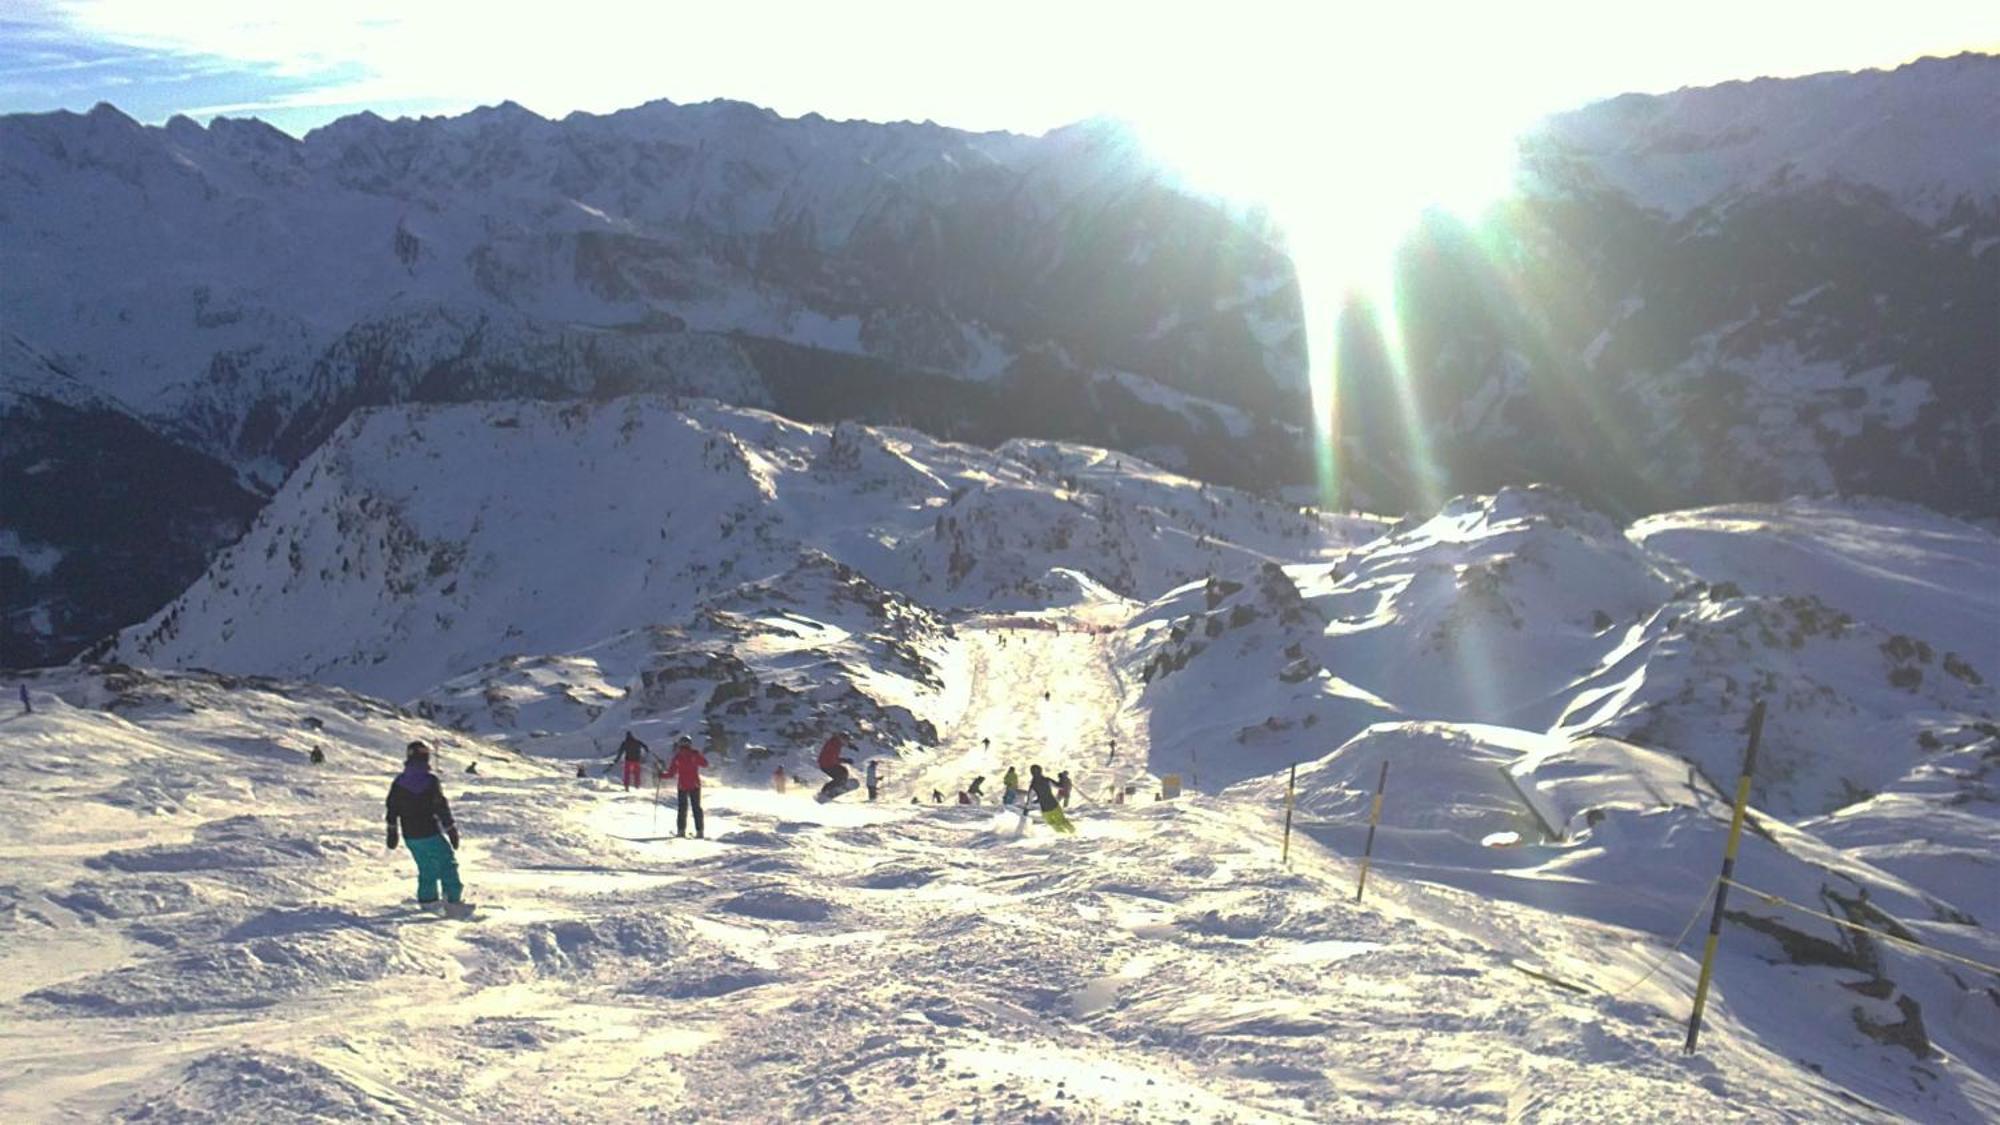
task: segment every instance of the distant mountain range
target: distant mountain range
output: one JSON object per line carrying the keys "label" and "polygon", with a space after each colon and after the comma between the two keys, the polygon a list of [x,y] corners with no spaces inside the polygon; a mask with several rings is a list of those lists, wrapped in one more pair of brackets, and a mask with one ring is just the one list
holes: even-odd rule
{"label": "distant mountain range", "polygon": [[[1261,490],[1307,480],[1305,367],[1297,287],[1278,235],[1260,220],[1186,191],[1114,125],[1090,122],[1036,137],[782,117],[735,102],[544,119],[511,104],[446,119],[345,118],[298,141],[252,120],[143,127],[115,110],[0,117],[0,663],[57,661],[172,599],[245,527],[277,485],[358,407],[409,401],[604,398],[642,389],[764,408],[801,420],[890,422],[981,445],[1034,436],[1120,448],[1191,475]],[[1402,261],[1409,392],[1396,391],[1365,333],[1350,334],[1341,413],[1347,503],[1415,510],[1449,493],[1548,479],[1625,513],[1802,491],[1876,492],[1966,515],[1999,513],[2000,292],[2000,59],[1965,55],[1901,68],[1617,99],[1552,120],[1525,141],[1521,191],[1479,222],[1432,219]]]}
{"label": "distant mountain range", "polygon": [[[8,664],[56,659],[177,594],[277,483],[357,407],[407,401],[606,397],[641,389],[704,396],[822,421],[858,417],[986,443],[1032,434],[1134,449],[1211,478],[1263,483],[1303,476],[1304,360],[1292,266],[1266,235],[1179,189],[1114,126],[1088,123],[1037,137],[782,117],[744,104],[656,105],[553,122],[509,104],[448,119],[345,118],[298,141],[253,120],[144,127],[113,109],[0,118],[0,326],[8,345],[0,397],[12,434],[0,448],[0,524],[21,542],[0,541]],[[98,495],[108,487],[188,525],[156,559],[112,550]],[[132,422],[199,470],[123,477],[119,449]],[[93,559],[114,552],[131,597],[113,596]],[[63,460],[42,449],[61,428]]]}
{"label": "distant mountain range", "polygon": [[1737,83],[1658,96],[1625,96],[1552,119],[1524,141],[1520,191],[1477,224],[1436,217],[1413,240],[1401,271],[1413,423],[1380,352],[1362,333],[1348,353],[1341,420],[1357,486],[1380,503],[1400,504],[1529,480],[1557,481],[1629,516],[1705,502],[1861,492],[1917,502],[1958,515],[2000,515],[2000,58],[1966,55],[1883,71]]}

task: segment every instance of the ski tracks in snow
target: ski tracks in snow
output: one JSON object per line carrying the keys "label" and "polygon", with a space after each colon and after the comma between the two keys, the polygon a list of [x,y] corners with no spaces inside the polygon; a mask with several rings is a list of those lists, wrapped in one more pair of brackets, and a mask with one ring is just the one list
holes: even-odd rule
{"label": "ski tracks in snow", "polygon": [[[1280,869],[1272,810],[1213,798],[1078,809],[1075,837],[994,808],[812,800],[810,793],[716,786],[707,790],[709,841],[671,838],[672,807],[525,764],[447,780],[467,838],[462,864],[481,917],[460,923],[407,906],[409,858],[381,849],[380,799],[401,734],[365,751],[332,738],[326,769],[164,741],[128,756],[101,749],[88,774],[0,765],[0,840],[16,869],[0,892],[0,972],[25,984],[0,996],[0,1115],[8,1119],[509,1120],[1362,1120],[1824,1117],[1833,1111],[1789,1070],[1685,1059],[1657,1009],[1557,991],[1511,970],[1493,945],[1408,907],[1389,879],[1365,907],[1349,903],[1352,870],[1312,843],[1294,840],[1295,870]],[[976,732],[1012,715],[1019,740],[994,739],[994,756],[1082,771],[1117,696],[1090,634],[1008,638],[1006,659],[990,659],[948,750],[973,753]],[[84,744],[124,728],[83,711],[42,720],[50,739]],[[44,825],[30,813],[57,800],[80,815]],[[149,813],[120,811],[142,777]]]}
{"label": "ski tracks in snow", "polygon": [[986,777],[984,793],[989,805],[999,799],[1001,778],[1009,765],[1016,767],[1025,788],[1031,765],[1038,764],[1053,778],[1062,769],[1071,772],[1079,801],[1106,800],[1113,785],[1145,779],[1146,750],[1125,721],[1125,692],[1112,663],[1110,637],[1088,630],[1089,620],[1060,614],[1032,615],[1013,614],[976,618],[959,628],[966,645],[966,667],[971,686],[963,715],[947,732],[940,752],[916,770],[913,785],[890,789],[903,802],[913,795],[928,803],[932,789],[942,792],[948,805],[977,775]]}

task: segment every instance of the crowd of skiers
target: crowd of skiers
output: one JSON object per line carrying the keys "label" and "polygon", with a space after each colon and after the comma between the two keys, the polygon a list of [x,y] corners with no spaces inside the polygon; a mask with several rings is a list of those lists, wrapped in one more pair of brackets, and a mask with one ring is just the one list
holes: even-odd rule
{"label": "crowd of skiers", "polygon": [[[432,770],[430,746],[420,740],[408,743],[404,767],[391,784],[386,802],[387,846],[393,851],[401,840],[417,864],[417,898],[420,904],[461,903],[464,888],[455,859],[460,837],[440,782]],[[677,808],[677,836],[685,837],[691,816],[697,840],[705,837],[701,772],[711,764],[688,736],[677,737],[671,757],[663,760],[654,755],[649,745],[628,730],[603,770],[619,767],[622,787],[627,791],[646,787],[646,762],[656,763],[655,785],[674,780]],[[1039,765],[1031,765],[1025,786],[1016,767],[1008,764],[1001,778],[1001,805],[1020,808],[1026,817],[1026,800],[1032,797],[1045,823],[1061,834],[1076,831],[1066,815],[1075,787],[1067,769],[1050,778]],[[855,742],[850,732],[832,734],[821,746],[815,763],[827,778],[817,797],[823,802],[865,785],[869,802],[879,798],[881,777],[878,761],[869,759],[859,781],[853,777]],[[958,805],[983,804],[985,776],[974,776],[957,794]],[[773,773],[774,786],[782,793],[793,779],[781,767]],[[944,791],[933,788],[930,795],[933,804],[945,804]],[[315,765],[325,759],[316,745],[313,757]],[[578,766],[577,777],[587,776],[584,766]],[[921,796],[912,795],[911,803],[921,803]]]}
{"label": "crowd of skiers", "polygon": [[[1052,780],[1045,777],[1041,766],[1030,766],[1030,779],[1024,791],[1017,769],[1010,764],[1003,773],[1001,802],[1005,807],[1019,803],[1024,793],[1035,796],[1043,811],[1067,809],[1075,788],[1068,770],[1063,770]],[[983,803],[985,776],[972,777],[967,786],[958,792],[956,803],[962,806]],[[942,790],[932,789],[931,796],[933,803],[944,803],[945,798]],[[920,798],[913,796],[912,803],[920,803]]]}

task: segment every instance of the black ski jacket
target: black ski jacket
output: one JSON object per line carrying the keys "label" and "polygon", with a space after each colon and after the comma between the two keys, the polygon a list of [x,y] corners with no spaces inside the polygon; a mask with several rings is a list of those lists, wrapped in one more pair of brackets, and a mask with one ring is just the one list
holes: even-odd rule
{"label": "black ski jacket", "polygon": [[1046,775],[1031,778],[1029,785],[1041,808],[1045,812],[1060,807],[1060,803],[1054,791],[1054,785]]}
{"label": "black ski jacket", "polygon": [[392,829],[400,826],[402,838],[415,839],[436,836],[453,826],[454,822],[438,779],[427,770],[407,768],[391,785],[386,802],[388,824]]}
{"label": "black ski jacket", "polygon": [[621,758],[625,761],[636,762],[642,761],[649,748],[644,742],[628,734],[625,739],[620,745],[614,757]]}

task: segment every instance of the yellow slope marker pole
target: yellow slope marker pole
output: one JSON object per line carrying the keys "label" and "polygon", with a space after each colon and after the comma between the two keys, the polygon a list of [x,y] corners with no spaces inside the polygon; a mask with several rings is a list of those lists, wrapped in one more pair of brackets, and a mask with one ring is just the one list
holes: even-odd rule
{"label": "yellow slope marker pole", "polygon": [[1725,914],[1725,907],[1737,856],[1766,709],[1765,702],[1760,699],[1755,703],[1750,717],[1748,745],[1737,786],[1720,878],[1717,883],[1714,909],[1704,951],[1684,1048],[1685,1053],[1695,1053],[1708,992],[1712,981],[1713,967]]}
{"label": "yellow slope marker pole", "polygon": [[1381,766],[1376,789],[1372,800],[1368,831],[1364,848],[1355,898],[1357,904],[1362,901],[1371,862],[1373,845],[1383,800],[1383,796],[1389,764],[1386,758]]}
{"label": "yellow slope marker pole", "polygon": [[1281,851],[1281,862],[1285,867],[1289,868],[1289,841],[1292,826],[1296,772],[1296,763],[1290,767],[1286,792],[1283,840]]}

